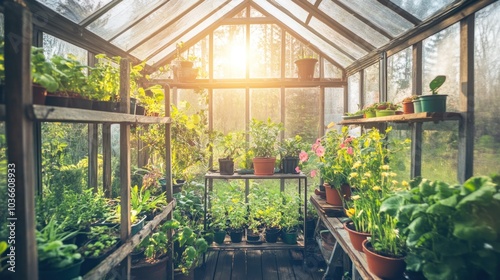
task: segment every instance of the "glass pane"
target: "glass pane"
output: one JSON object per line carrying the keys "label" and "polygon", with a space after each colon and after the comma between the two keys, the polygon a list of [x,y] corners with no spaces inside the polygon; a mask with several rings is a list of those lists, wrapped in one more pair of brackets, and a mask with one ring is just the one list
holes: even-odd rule
{"label": "glass pane", "polygon": [[458,104],[460,91],[459,84],[459,70],[460,56],[459,33],[459,25],[458,23],[428,38],[423,41],[423,90],[422,94],[430,94],[429,84],[434,77],[438,75],[446,75],[447,79],[439,91],[439,94],[447,94],[447,111],[458,111],[459,107]]}
{"label": "glass pane", "polygon": [[349,113],[353,113],[359,110],[360,108],[360,75],[361,74],[357,73],[348,77],[348,111]]}
{"label": "glass pane", "polygon": [[246,34],[244,25],[222,25],[214,31],[214,78],[218,79],[223,78],[245,78],[246,74]]}
{"label": "glass pane", "polygon": [[[250,27],[250,78],[279,78],[281,73],[281,28],[273,24],[252,24]],[[234,58],[234,60],[239,61],[246,57],[238,54]],[[242,48],[244,49],[244,40],[239,44],[243,44]],[[232,51],[231,54],[233,56]]]}
{"label": "glass pane", "polygon": [[[180,42],[180,41],[187,42],[194,37],[199,35],[201,33],[206,32],[206,28],[222,18],[235,7],[240,4],[243,0],[235,0],[229,2],[222,7],[216,7],[216,11],[210,17],[187,32],[183,34],[186,30],[184,20],[174,23],[175,27],[168,28],[172,33],[162,31],[160,35],[156,36],[147,42],[153,44],[152,48],[164,47],[165,48],[146,62],[149,64],[154,64],[167,56],[175,52],[175,43],[172,43],[173,41]],[[157,41],[167,42],[171,43],[165,47],[161,44],[157,44]],[[191,11],[187,17],[200,17]],[[206,1],[201,4],[205,5]],[[167,37],[163,38],[162,39],[162,35]],[[147,51],[146,47],[142,48]],[[213,0],[217,2],[221,0]],[[179,38],[178,38],[181,34],[183,35]],[[136,54],[133,51],[132,54]]]}
{"label": "glass pane", "polygon": [[500,118],[498,111],[500,104],[499,98],[500,94],[500,52],[497,51],[500,44],[500,26],[497,21],[500,16],[500,2],[497,2],[476,13],[475,38],[476,47],[475,56],[475,114],[474,175],[489,175],[495,173],[499,174],[500,158]]}
{"label": "glass pane", "polygon": [[319,117],[318,113],[319,103],[319,88],[290,88],[285,90],[285,138],[292,137],[299,134],[305,142],[312,143],[316,140],[319,134]]}
{"label": "glass pane", "polygon": [[446,0],[420,0],[416,1],[398,0],[392,0],[390,1],[422,20],[427,18],[433,15],[443,8],[450,4],[454,2],[458,2],[460,1]]}
{"label": "glass pane", "polygon": [[350,8],[354,11],[372,22],[379,27],[385,30],[390,34],[395,37],[401,34],[414,26],[409,22],[385,6],[380,3],[376,0],[355,1],[347,0],[340,0],[343,4]]}
{"label": "glass pane", "polygon": [[[399,183],[403,180],[409,182],[411,178],[411,149],[409,145],[407,149],[400,149],[400,147],[389,146],[389,150],[390,149],[395,152],[391,159],[389,163],[391,170],[397,174],[395,178]],[[390,123],[393,129],[390,133],[391,139],[399,142],[407,139],[411,139],[411,126],[405,123],[397,124],[399,123]]]}
{"label": "glass pane", "polygon": [[71,1],[67,0],[36,0],[39,2],[53,10],[63,16],[76,23],[79,23],[87,17],[93,13],[107,4],[111,2],[111,0],[75,0]]}
{"label": "glass pane", "polygon": [[305,10],[296,4],[292,1],[286,0],[277,0],[273,2],[275,2],[283,7],[287,10],[302,22],[305,23],[309,14],[309,12]]}
{"label": "glass pane", "polygon": [[319,49],[326,55],[330,57],[337,62],[343,67],[346,67],[351,64],[353,60],[328,43],[323,40],[310,31],[298,22],[288,16],[275,7],[267,1],[263,0],[254,0],[254,2],[260,6],[282,23],[286,24],[290,29],[295,31],[302,37],[307,39],[311,44],[315,46]]}
{"label": "glass pane", "polygon": [[[285,78],[298,78],[297,72],[297,68],[295,62],[297,59],[306,57],[317,58],[320,56],[313,51],[304,44],[299,40],[288,33],[286,33],[285,40]],[[318,65],[315,69],[314,77],[319,77],[319,68]]]}
{"label": "glass pane", "polygon": [[259,12],[259,11],[252,7],[250,7],[250,17],[266,17],[266,16]]}
{"label": "glass pane", "polygon": [[234,18],[245,18],[246,16],[247,8],[244,8],[244,9],[239,12],[239,13],[234,16]]}
{"label": "glass pane", "polygon": [[0,36],[4,37],[4,17],[3,13],[0,13]]}
{"label": "glass pane", "polygon": [[281,123],[281,98],[280,89],[274,88],[269,89],[250,89],[250,119],[258,119],[264,121],[268,119],[266,118],[271,118],[272,121],[276,123]]}
{"label": "glass pane", "polygon": [[331,63],[327,60],[323,58],[324,72],[324,78],[336,78],[341,79],[343,74],[342,70],[336,66]]}
{"label": "glass pane", "polygon": [[213,128],[224,133],[227,133],[231,131],[245,131],[245,89],[215,89],[213,92]]}
{"label": "glass pane", "polygon": [[388,80],[387,85],[388,95],[387,100],[397,103],[402,101],[406,97],[413,95],[412,90],[412,48],[410,47],[388,57]]}
{"label": "glass pane", "polygon": [[166,1],[160,0],[145,1],[129,0],[124,0],[86,27],[91,31],[105,39],[108,40],[115,36],[115,34],[124,30],[132,23],[141,18]]}
{"label": "glass pane", "polygon": [[327,38],[334,44],[338,46],[338,48],[344,51],[351,56],[357,59],[362,57],[367,54],[367,52],[354,43],[349,39],[343,36],[337,32],[315,17],[312,17],[309,25],[315,30],[321,34],[326,38]]}
{"label": "glass pane", "polygon": [[322,1],[319,6],[319,9],[336,21],[376,47],[380,47],[384,45],[389,42],[389,39],[378,32],[364,23],[353,15],[349,13],[345,10],[332,1]]}
{"label": "glass pane", "polygon": [[44,53],[47,58],[53,57],[54,55],[65,56],[68,54],[74,55],[82,64],[87,65],[88,63],[88,54],[87,50],[78,47],[74,45],[55,37],[45,33],[43,35],[43,41]]}
{"label": "glass pane", "polygon": [[[332,122],[337,123],[341,121],[344,114],[344,88],[325,88],[325,96],[324,94],[325,101],[324,110],[325,114],[324,119],[325,120],[324,124],[325,128]],[[334,129],[340,129],[340,126],[335,126]]]}
{"label": "glass pane", "polygon": [[451,121],[447,122],[440,122],[436,124],[432,123],[423,123],[422,150],[422,176],[431,180],[438,180],[450,183],[457,183],[458,142],[458,122]]}
{"label": "glass pane", "polygon": [[177,96],[172,99],[172,103],[179,105],[181,102],[185,102],[190,105],[187,108],[186,113],[190,115],[200,111],[201,110],[207,110],[209,105],[205,102],[207,93],[206,89],[197,90],[191,89],[177,89]]}
{"label": "glass pane", "polygon": [[364,81],[363,98],[364,102],[363,107],[376,103],[380,101],[379,92],[379,63],[376,63],[369,67],[364,70]]}
{"label": "glass pane", "polygon": [[[188,9],[191,5],[186,5],[186,3],[182,1],[170,1],[146,17],[137,24],[131,27],[122,34],[110,42],[125,50],[128,50],[137,43],[142,41],[155,32],[160,30],[170,23],[177,17]],[[191,24],[188,25],[191,26],[198,17],[194,17]],[[199,7],[196,11],[200,12]]]}

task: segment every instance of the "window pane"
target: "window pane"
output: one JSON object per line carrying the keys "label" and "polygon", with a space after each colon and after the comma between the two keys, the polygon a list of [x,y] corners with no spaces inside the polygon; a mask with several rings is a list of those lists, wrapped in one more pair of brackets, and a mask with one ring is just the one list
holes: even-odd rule
{"label": "window pane", "polygon": [[[403,150],[398,147],[394,147],[388,146],[395,153],[389,163],[390,167],[393,172],[397,173],[397,177],[394,179],[400,182],[403,180],[409,182],[411,178],[411,149],[408,145],[408,149]],[[404,123],[399,124],[395,123],[391,123],[392,129],[390,134],[392,139],[399,142],[403,141],[406,139],[411,139],[411,128],[408,124]]]}
{"label": "window pane", "polygon": [[88,64],[88,53],[86,50],[55,37],[45,33],[43,35],[43,41],[44,53],[47,58],[50,58],[55,55],[64,56],[68,54],[72,54],[72,55],[76,56],[77,60],[86,65]]}
{"label": "window pane", "polygon": [[279,4],[300,20],[301,22],[305,23],[309,14],[309,12],[305,10],[296,4],[292,1],[286,0],[276,0],[275,2]]}
{"label": "window pane", "polygon": [[245,89],[215,89],[213,92],[213,128],[224,133],[227,133],[231,131],[245,130]]}
{"label": "window pane", "polygon": [[375,62],[375,64],[365,69],[364,76],[364,83],[363,98],[364,102],[363,107],[367,105],[371,105],[380,101],[379,96],[379,64]]}
{"label": "window pane", "polygon": [[[325,101],[324,110],[325,114],[324,118],[325,122],[324,124],[325,128],[332,122],[337,123],[341,121],[344,113],[344,88],[325,88]],[[340,129],[340,126],[335,126],[334,129]]]}
{"label": "window pane", "polygon": [[423,123],[422,148],[422,176],[432,180],[438,180],[450,183],[458,183],[457,177],[458,147],[457,141],[458,139],[458,122],[452,121],[440,122],[436,124],[432,123]]}
{"label": "window pane", "polygon": [[206,101],[207,90],[203,89],[199,90],[187,89],[177,89],[177,97],[171,103],[177,104],[181,104],[181,102],[188,102],[189,106],[186,111],[189,115],[197,112],[201,110],[207,110],[208,108]]}
{"label": "window pane", "polygon": [[265,17],[265,15],[264,15],[252,7],[250,7],[250,17]]}
{"label": "window pane", "polygon": [[359,110],[360,108],[360,102],[359,98],[360,94],[360,75],[361,74],[357,73],[348,77],[348,111],[349,113],[353,113]]}
{"label": "window pane", "polygon": [[460,56],[459,33],[459,25],[458,23],[428,38],[423,41],[423,90],[422,94],[430,94],[429,83],[438,75],[446,75],[447,79],[439,91],[439,94],[444,94],[448,95],[447,100],[447,111],[458,111],[459,93],[460,93],[459,82],[459,68]]}
{"label": "window pane", "polygon": [[218,79],[223,78],[245,78],[246,74],[246,34],[244,25],[222,25],[214,31],[214,78]]}
{"label": "window pane", "polygon": [[389,42],[389,39],[381,34],[377,31],[370,27],[359,19],[342,8],[333,1],[320,1],[319,9],[336,21],[376,47],[380,47],[384,45]]}
{"label": "window pane", "polygon": [[[314,52],[299,40],[293,36],[286,32],[285,41],[285,78],[298,78],[297,69],[295,62],[297,59],[305,57],[312,57],[316,58],[320,56]],[[317,63],[315,70],[314,77],[319,77],[319,68]]]}
{"label": "window pane", "polygon": [[[273,24],[264,24],[254,25],[250,25],[250,78],[280,78],[281,62],[281,28]],[[241,60],[247,57],[236,54],[233,60]],[[242,49],[244,50],[244,39],[239,41],[242,45]]]}
{"label": "window pane", "polygon": [[334,78],[341,79],[343,74],[341,69],[331,63],[327,60],[323,58],[324,72],[324,78]]}
{"label": "window pane", "polygon": [[318,113],[319,103],[319,88],[298,88],[294,89],[285,89],[285,138],[292,137],[299,134],[306,142],[312,143],[319,136],[319,117]]}
{"label": "window pane", "polygon": [[475,114],[474,175],[482,175],[499,174],[500,158],[500,115],[498,114],[500,90],[500,54],[497,49],[500,44],[500,26],[497,21],[500,16],[500,2],[496,2],[476,14],[475,37]]}
{"label": "window pane", "polygon": [[422,20],[427,18],[433,15],[443,8],[450,4],[454,2],[458,2],[460,1],[446,0],[421,0],[417,1],[397,0],[390,0],[394,3],[405,10]]}
{"label": "window pane", "polygon": [[396,103],[402,101],[406,97],[410,96],[417,93],[412,93],[412,51],[410,47],[389,57],[388,58],[388,80],[387,85],[388,95],[387,100],[391,101]]}
{"label": "window pane", "polygon": [[79,23],[87,17],[93,13],[107,4],[111,2],[111,0],[81,0],[67,1],[61,0],[57,1],[51,0],[36,0],[39,2],[65,17],[74,22]]}
{"label": "window pane", "polygon": [[281,123],[281,98],[280,89],[274,88],[269,89],[250,89],[250,119],[266,120],[267,118],[271,118],[272,121],[276,123]]}

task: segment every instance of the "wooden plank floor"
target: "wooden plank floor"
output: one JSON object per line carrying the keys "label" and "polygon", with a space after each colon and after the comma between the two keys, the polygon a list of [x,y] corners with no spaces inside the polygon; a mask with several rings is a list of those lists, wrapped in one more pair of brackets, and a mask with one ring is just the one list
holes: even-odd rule
{"label": "wooden plank floor", "polygon": [[319,280],[322,278],[324,271],[315,266],[305,269],[303,265],[303,260],[297,260],[297,256],[303,253],[298,254],[289,250],[238,250],[234,251],[211,251],[206,254],[206,263],[195,270],[195,280],[245,280],[286,280],[290,279],[303,280]]}

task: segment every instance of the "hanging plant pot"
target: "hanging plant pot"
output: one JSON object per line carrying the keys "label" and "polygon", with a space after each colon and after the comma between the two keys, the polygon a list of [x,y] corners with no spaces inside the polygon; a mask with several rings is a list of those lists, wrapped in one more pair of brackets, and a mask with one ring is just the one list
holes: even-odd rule
{"label": "hanging plant pot", "polygon": [[224,230],[219,230],[221,229],[217,230],[216,230],[214,234],[214,241],[218,244],[223,244],[226,236],[226,231]]}
{"label": "hanging plant pot", "polygon": [[229,233],[231,240],[232,243],[240,243],[242,241],[243,235],[243,229],[230,229]]}
{"label": "hanging plant pot", "polygon": [[423,95],[419,97],[422,112],[446,112],[446,103],[447,95],[440,94],[437,94],[433,95]]}
{"label": "hanging plant pot", "polygon": [[344,229],[348,232],[351,243],[356,250],[359,251],[363,251],[362,244],[366,239],[366,238],[371,236],[371,234],[367,233],[359,232],[355,230],[354,225],[352,222],[347,222],[349,223],[344,223]]}
{"label": "hanging plant pot", "polygon": [[39,278],[41,280],[68,280],[79,277],[77,276],[80,276],[80,271],[81,265],[83,262],[83,260],[81,260],[77,262],[64,268],[58,269],[48,269],[45,267],[41,266],[41,268],[39,265],[39,272],[38,270]]}
{"label": "hanging plant pot", "polygon": [[282,167],[283,173],[288,174],[297,174],[300,173],[296,171],[296,167],[297,167],[299,162],[299,158],[297,157],[284,157],[282,160]]}
{"label": "hanging plant pot", "polygon": [[363,251],[365,254],[368,266],[370,272],[379,277],[385,279],[401,279],[406,268],[406,264],[403,257],[399,257],[399,258],[383,256],[378,254],[374,252],[370,242],[368,240],[364,240],[362,244]]}
{"label": "hanging plant pot", "polygon": [[298,79],[301,80],[312,80],[314,76],[315,68],[316,64],[318,60],[314,58],[303,58],[305,59],[300,59],[295,61],[295,63],[297,67]]}
{"label": "hanging plant pot", "polygon": [[175,60],[171,62],[171,64],[174,76],[174,80],[181,82],[191,82],[195,80],[198,74],[198,69],[193,68],[194,64],[192,61],[182,60]]}
{"label": "hanging plant pot", "polygon": [[218,159],[219,163],[220,173],[222,175],[233,175],[234,173],[234,163],[233,159],[229,158],[222,158]]}
{"label": "hanging plant pot", "polygon": [[255,175],[273,175],[274,173],[274,168],[276,160],[276,158],[269,158],[255,157],[257,158],[253,158],[254,172]]}

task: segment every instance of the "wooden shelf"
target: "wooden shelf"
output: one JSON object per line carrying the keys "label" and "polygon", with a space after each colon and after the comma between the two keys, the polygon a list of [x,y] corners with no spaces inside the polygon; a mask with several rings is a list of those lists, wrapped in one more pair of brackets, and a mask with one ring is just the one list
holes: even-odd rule
{"label": "wooden shelf", "polygon": [[246,238],[245,235],[240,243],[231,243],[230,237],[226,236],[223,244],[212,243],[214,245],[209,246],[208,250],[212,251],[225,250],[236,250],[240,249],[251,250],[267,250],[298,249],[302,249],[304,246],[303,236],[304,235],[300,234],[297,239],[297,244],[292,245],[279,241],[275,243],[268,243],[264,241],[260,244],[250,244],[246,242]]}
{"label": "wooden shelf", "polygon": [[389,122],[401,123],[422,122],[434,122],[452,120],[461,120],[462,118],[460,113],[451,112],[439,113],[422,112],[422,113],[407,114],[388,116],[383,117],[367,118],[353,119],[343,120],[337,124],[340,125],[358,125],[375,124]]}
{"label": "wooden shelf", "polygon": [[171,119],[168,117],[154,117],[134,115],[119,113],[99,111],[64,107],[51,106],[37,105],[33,105],[28,108],[28,116],[34,120],[48,122],[69,122],[92,123],[106,123],[129,124],[162,124],[171,123]]}
{"label": "wooden shelf", "polygon": [[238,174],[236,173],[232,175],[221,175],[220,173],[214,172],[210,172],[205,174],[205,178],[208,179],[300,179],[307,178],[307,176],[306,175],[302,173],[298,174],[290,174],[276,173],[272,175],[265,175],[243,174]]}

